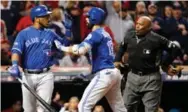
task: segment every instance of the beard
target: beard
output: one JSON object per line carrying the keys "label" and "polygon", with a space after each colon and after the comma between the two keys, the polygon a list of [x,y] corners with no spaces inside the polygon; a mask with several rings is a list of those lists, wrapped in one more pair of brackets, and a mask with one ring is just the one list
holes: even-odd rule
{"label": "beard", "polygon": [[88,23],[87,26],[88,29],[92,29],[94,25],[95,24],[92,24]]}
{"label": "beard", "polygon": [[48,28],[49,24],[45,25],[40,21],[39,22],[39,23],[42,29],[43,28]]}

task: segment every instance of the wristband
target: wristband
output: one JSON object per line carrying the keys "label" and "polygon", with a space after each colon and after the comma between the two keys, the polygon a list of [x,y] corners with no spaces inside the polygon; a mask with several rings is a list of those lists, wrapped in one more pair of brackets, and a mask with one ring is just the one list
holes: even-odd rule
{"label": "wristband", "polygon": [[61,50],[65,52],[70,52],[69,47],[61,46]]}
{"label": "wristband", "polygon": [[17,60],[13,60],[12,63],[12,65],[18,65],[18,61]]}

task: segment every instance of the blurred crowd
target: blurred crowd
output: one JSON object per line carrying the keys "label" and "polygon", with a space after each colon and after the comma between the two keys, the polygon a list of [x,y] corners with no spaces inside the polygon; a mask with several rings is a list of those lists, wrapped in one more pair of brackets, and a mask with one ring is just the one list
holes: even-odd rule
{"label": "blurred crowd", "polygon": [[[51,104],[58,112],[78,112],[78,110],[79,98],[76,96],[74,96],[70,97],[70,98],[67,102],[61,98],[61,94],[60,96],[59,92],[56,92]],[[22,104],[21,100],[14,100],[11,106],[8,108],[4,110],[1,111],[3,112],[23,112]],[[101,105],[96,104],[92,111],[93,112],[105,112],[105,110],[103,106]]]}
{"label": "blurred crowd", "polygon": [[[10,50],[13,43],[15,39],[17,34],[23,29],[33,24],[30,18],[30,9],[37,5],[47,5],[49,9],[53,12],[51,16],[51,22],[49,28],[63,38],[68,35],[70,36],[69,40],[71,44],[79,44],[87,35],[90,31],[86,25],[85,14],[94,6],[102,8],[106,11],[105,29],[111,36],[113,40],[115,51],[116,52],[120,43],[129,31],[135,28],[135,24],[139,17],[143,15],[146,15],[150,17],[153,23],[152,27],[153,31],[171,40],[175,40],[179,42],[182,48],[183,53],[181,57],[177,57],[174,61],[175,63],[187,65],[188,63],[188,5],[188,1],[139,1],[76,1],[46,1],[42,0],[38,1],[20,1],[2,0],[0,5],[1,13],[1,65],[10,65],[10,57],[11,53]],[[57,56],[57,61],[54,65],[63,66],[70,66],[68,67],[77,66],[88,66],[90,62],[88,55],[84,56],[75,56],[71,54],[66,54]],[[68,29],[65,20],[68,14],[69,20],[70,28]],[[70,31],[67,35],[67,30],[71,30]]]}
{"label": "blurred crowd", "polygon": [[[52,100],[52,101],[51,105],[59,112],[78,112],[79,97],[75,96],[70,97],[68,101],[65,100],[61,98],[61,96],[59,92],[56,92]],[[13,100],[12,105],[8,108],[4,110],[1,111],[4,112],[23,112],[22,104],[21,100],[17,99],[18,100]],[[101,105],[100,104],[96,104],[92,110],[92,112],[107,112],[105,108]],[[177,108],[172,108],[167,112],[179,112],[181,111]],[[159,107],[157,112],[164,112],[164,110],[160,107]]]}

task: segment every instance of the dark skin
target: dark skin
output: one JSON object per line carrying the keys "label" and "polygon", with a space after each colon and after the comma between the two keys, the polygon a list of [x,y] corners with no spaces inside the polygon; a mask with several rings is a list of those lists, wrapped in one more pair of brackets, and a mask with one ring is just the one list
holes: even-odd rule
{"label": "dark skin", "polygon": [[151,27],[152,23],[150,18],[146,16],[143,16],[139,18],[136,24],[136,34],[137,36],[141,36],[147,34],[150,30],[151,32]]}
{"label": "dark skin", "polygon": [[[143,16],[139,18],[136,24],[136,35],[140,37],[144,36],[145,35],[149,32],[151,31],[152,22],[150,18],[146,16]],[[180,67],[173,68],[170,64],[167,71],[165,71],[169,74],[168,75],[172,76],[177,74],[184,68]],[[116,62],[113,64],[117,67],[124,65],[120,62]]]}

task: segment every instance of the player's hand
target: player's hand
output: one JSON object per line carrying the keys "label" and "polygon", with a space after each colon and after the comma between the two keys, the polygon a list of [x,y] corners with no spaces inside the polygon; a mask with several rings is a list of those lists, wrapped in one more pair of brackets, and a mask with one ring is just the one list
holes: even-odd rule
{"label": "player's hand", "polygon": [[21,76],[20,72],[19,67],[18,65],[13,65],[9,68],[8,69],[8,70],[11,75],[12,76],[18,78],[22,77]]}
{"label": "player's hand", "polygon": [[76,55],[80,54],[79,53],[78,48],[79,50],[79,46],[76,44],[72,46],[72,53]]}
{"label": "player's hand", "polygon": [[179,66],[173,67],[174,66],[170,66],[168,70],[168,75],[172,76],[177,75],[183,70],[183,67]]}

